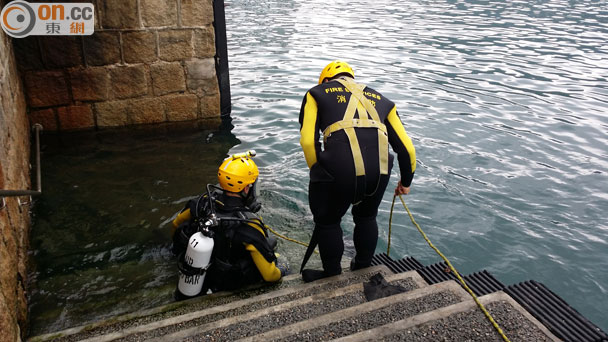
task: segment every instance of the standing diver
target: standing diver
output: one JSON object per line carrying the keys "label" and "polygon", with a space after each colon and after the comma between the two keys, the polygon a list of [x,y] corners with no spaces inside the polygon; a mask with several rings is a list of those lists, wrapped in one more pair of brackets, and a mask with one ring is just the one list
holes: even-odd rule
{"label": "standing diver", "polygon": [[[286,261],[279,262],[274,252],[277,240],[269,237],[267,228],[260,217],[255,214],[261,207],[256,198],[259,171],[251,157],[255,156],[255,150],[246,153],[233,155],[223,161],[218,170],[219,186],[207,185],[207,192],[194,200],[190,200],[182,211],[173,221],[173,252],[180,255],[180,281],[176,295],[179,298],[195,296],[182,288],[193,283],[194,276],[204,277],[204,283],[195,290],[204,295],[209,289],[213,292],[225,290],[234,290],[244,286],[262,281],[275,282],[281,279],[289,270]],[[193,259],[185,253],[186,245],[192,244],[193,234],[200,232],[213,239],[211,243],[212,252],[206,269],[192,269]]]}
{"label": "standing diver", "polygon": [[[401,178],[395,190],[395,195],[408,194],[416,166],[415,149],[398,115],[395,104],[372,88],[355,82],[353,69],[344,61],[333,61],[324,68],[320,76],[318,85],[310,89],[304,97],[300,112],[301,136],[300,142],[310,171],[309,204],[315,224],[309,247],[306,253],[300,270],[303,280],[307,282],[341,273],[341,260],[344,248],[340,221],[352,203],[352,213],[355,225],[353,239],[357,255],[351,260],[351,271],[370,266],[378,238],[377,212],[389,180],[394,158],[388,151],[389,142],[398,157]],[[323,271],[303,268],[318,243]],[[323,151],[319,140],[319,132],[323,132]]]}

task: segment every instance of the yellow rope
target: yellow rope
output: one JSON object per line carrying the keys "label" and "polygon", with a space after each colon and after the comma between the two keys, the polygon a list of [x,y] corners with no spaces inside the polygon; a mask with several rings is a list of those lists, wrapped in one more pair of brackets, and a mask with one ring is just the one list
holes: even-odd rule
{"label": "yellow rope", "polygon": [[[408,214],[411,221],[416,227],[430,247],[446,262],[450,269],[455,275],[465,289],[472,297],[476,303],[497,331],[506,342],[510,342],[510,341],[488,311],[469,287],[459,273],[453,266],[449,260],[435,247],[419,225],[418,225],[409,209],[405,203],[401,195],[399,195],[401,202]],[[396,195],[393,198],[389,219],[389,231],[387,249],[387,255],[390,255],[390,247],[392,231],[392,219]],[[266,224],[266,228],[275,235],[285,240],[299,244],[308,248],[308,244],[301,242],[278,233],[268,226]],[[318,254],[317,250],[313,251]]]}
{"label": "yellow rope", "polygon": [[[285,240],[299,244],[303,246],[308,247],[308,244],[299,241],[288,237],[278,233],[271,228],[267,225],[265,225],[266,228],[275,235]],[[313,252],[317,254],[318,254],[318,251],[315,249]]]}
{"label": "yellow rope", "polygon": [[[428,244],[447,264],[451,270],[456,276],[462,285],[465,289],[473,298],[476,303],[498,332],[505,342],[511,342],[510,341],[496,322],[491,315],[486,309],[473,292],[468,286],[460,275],[450,262],[432,243],[414,219],[414,218],[409,209],[406,205],[401,195],[398,195],[403,205],[409,216],[411,221],[416,227]],[[390,240],[390,227],[389,229],[389,242]],[[395,196],[393,199],[393,206],[394,204]],[[391,210],[391,219],[392,217],[392,208]],[[390,226],[390,220],[389,222],[389,228]]]}

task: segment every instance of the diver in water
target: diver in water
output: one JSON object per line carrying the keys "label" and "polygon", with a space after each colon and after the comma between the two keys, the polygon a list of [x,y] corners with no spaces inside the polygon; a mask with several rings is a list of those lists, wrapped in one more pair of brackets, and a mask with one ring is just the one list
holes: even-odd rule
{"label": "diver in water", "polygon": [[[276,238],[268,237],[268,230],[260,217],[255,214],[262,207],[257,200],[258,169],[251,157],[255,156],[255,150],[246,153],[233,155],[225,160],[218,169],[219,186],[208,185],[206,193],[194,200],[190,200],[182,211],[173,221],[173,252],[180,255],[180,282],[177,292],[187,292],[180,289],[180,286],[194,283],[187,280],[183,284],[182,279],[191,279],[196,275],[204,275],[204,282],[199,294],[206,294],[208,289],[213,292],[225,290],[234,290],[247,285],[263,281],[268,282],[276,282],[288,273],[289,268],[287,262],[283,260],[279,261],[274,251],[277,243]],[[187,244],[192,244],[193,234],[203,232],[205,236],[200,238],[209,240],[212,251],[207,268],[203,270],[194,269],[190,266],[195,260],[185,252]],[[190,293],[181,293],[181,298],[194,296]]]}
{"label": "diver in water", "polygon": [[[378,238],[377,212],[389,180],[394,158],[388,151],[389,143],[397,154],[401,176],[395,191],[395,195],[408,194],[416,166],[415,149],[398,115],[395,104],[374,89],[355,82],[353,69],[344,61],[333,61],[324,68],[319,79],[319,84],[308,91],[304,97],[299,117],[301,138],[300,142],[310,171],[309,204],[315,224],[310,244],[303,261],[301,269],[303,279],[307,282],[341,273],[341,259],[344,247],[340,221],[352,203],[352,212],[355,225],[353,239],[357,255],[351,260],[351,271],[370,266]],[[318,244],[323,270],[303,269],[316,244]],[[323,132],[323,150],[319,140],[320,132]]]}

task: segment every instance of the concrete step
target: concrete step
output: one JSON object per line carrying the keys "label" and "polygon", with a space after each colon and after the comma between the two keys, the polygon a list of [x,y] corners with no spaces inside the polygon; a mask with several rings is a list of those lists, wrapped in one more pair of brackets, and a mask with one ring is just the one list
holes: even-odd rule
{"label": "concrete step", "polygon": [[[30,338],[31,342],[46,341],[110,341],[124,338],[130,335],[144,334],[152,330],[157,330],[156,334],[161,334],[163,329],[169,332],[185,328],[187,324],[195,325],[197,321],[212,321],[245,313],[259,308],[278,304],[319,293],[361,282],[368,279],[372,274],[380,273],[384,275],[393,274],[384,266],[377,266],[354,272],[346,272],[339,276],[328,278],[306,285],[302,282],[299,274],[287,276],[277,285],[254,287],[235,293],[223,292],[174,303],[157,308],[123,316],[89,325],[69,329],[62,331]],[[417,286],[427,285],[421,278],[416,277]]]}
{"label": "concrete step", "polygon": [[[416,271],[394,274],[385,266],[375,266],[306,284],[302,282],[299,275],[288,276],[278,285],[250,289],[237,293],[221,293],[200,297],[131,315],[122,316],[116,319],[34,338],[29,341],[149,341],[154,342],[228,341],[253,342],[327,341],[332,340],[344,342],[375,341],[503,341],[471,297],[456,282],[451,280],[429,286]],[[503,291],[479,297],[512,341],[559,341],[556,337]],[[382,274],[388,283],[402,286],[406,292],[371,301],[366,300],[363,284],[377,273]]]}
{"label": "concrete step", "polygon": [[[450,281],[371,301],[365,301],[359,305],[318,316],[309,320],[289,325],[254,336],[243,338],[238,342],[269,341],[293,342],[308,341],[326,341],[345,336],[369,329],[375,328],[384,324],[438,309],[468,300],[469,296],[457,283]],[[393,277],[386,277],[388,282]]]}
{"label": "concrete step", "polygon": [[[296,322],[305,321],[323,314],[361,304],[366,302],[363,290],[363,281],[368,279],[371,275],[379,273],[374,269],[363,270],[361,279],[357,283],[343,287],[334,287],[335,282],[342,282],[340,276],[294,288],[299,294],[298,298],[278,304],[261,307],[254,311],[248,311],[240,315],[235,315],[221,320],[207,321],[206,319],[188,322],[191,327],[184,329],[183,325],[170,327],[176,332],[165,335],[166,331],[155,330],[142,335],[133,335],[121,341],[132,341],[144,339],[151,342],[170,341],[197,341],[206,340],[218,342],[223,341],[233,341],[240,338],[260,333]],[[409,291],[428,286],[416,272],[408,273],[385,275],[386,280],[394,284],[400,285]],[[382,273],[391,271],[384,269]],[[159,337],[152,338],[155,334]]]}
{"label": "concrete step", "polygon": [[[470,341],[499,342],[504,341],[474,301],[470,298],[465,301],[411,317],[400,320],[371,329],[363,330],[357,333],[331,340],[338,342],[357,342],[368,341],[381,342],[404,341]],[[541,342],[554,342],[561,341],[509,296],[502,291],[480,297],[480,301],[489,311],[511,342],[526,342],[530,341]],[[353,321],[352,324],[358,326],[366,324],[371,317],[366,317],[359,321]],[[312,341],[312,339],[301,339],[298,341]],[[315,339],[315,341],[322,341],[325,339]]]}

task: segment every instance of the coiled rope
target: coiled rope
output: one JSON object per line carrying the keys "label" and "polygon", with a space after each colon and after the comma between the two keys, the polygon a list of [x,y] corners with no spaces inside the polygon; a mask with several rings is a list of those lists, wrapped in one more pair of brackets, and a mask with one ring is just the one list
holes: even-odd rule
{"label": "coiled rope", "polygon": [[[446,262],[450,269],[455,275],[465,289],[472,297],[478,306],[492,324],[497,331],[506,342],[510,342],[510,341],[491,315],[473,292],[450,262],[433,244],[415,220],[409,209],[405,203],[401,195],[399,195],[400,200],[408,214],[412,223],[413,223],[431,248]],[[389,256],[390,248],[392,217],[396,195],[393,198],[389,219],[389,231],[387,253]]]}

